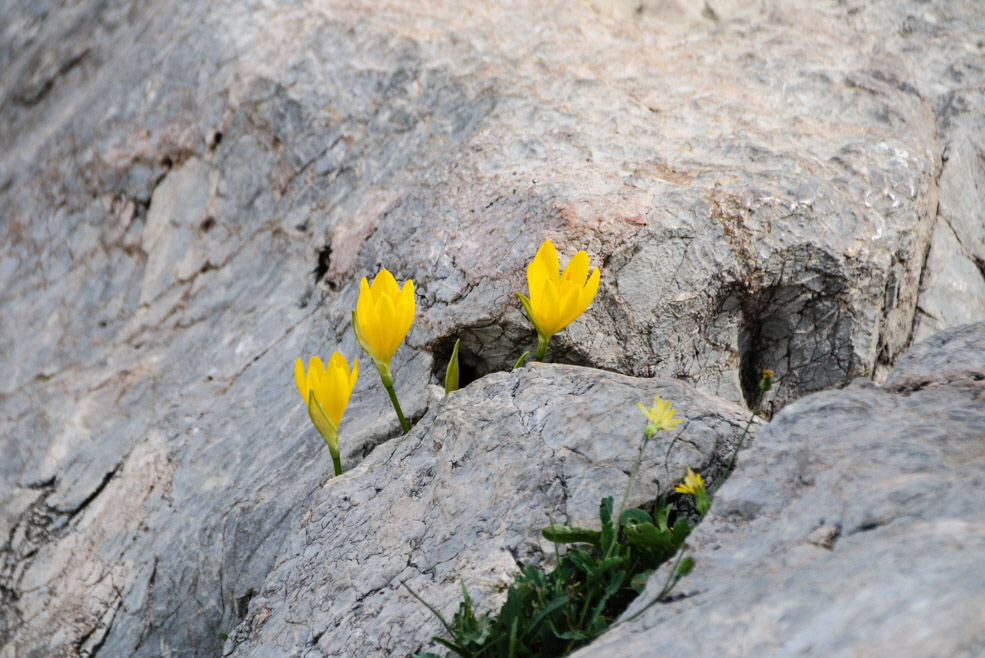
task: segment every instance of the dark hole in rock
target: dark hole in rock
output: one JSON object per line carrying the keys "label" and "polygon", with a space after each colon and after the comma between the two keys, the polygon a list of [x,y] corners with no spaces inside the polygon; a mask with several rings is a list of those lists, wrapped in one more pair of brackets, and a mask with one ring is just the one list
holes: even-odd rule
{"label": "dark hole in rock", "polygon": [[[459,388],[463,388],[483,375],[491,371],[488,364],[483,361],[463,339],[459,347]],[[434,360],[433,373],[439,384],[444,385],[446,370],[453,350],[456,336],[441,338],[433,348]]]}
{"label": "dark hole in rock", "polygon": [[739,332],[738,345],[740,353],[739,376],[741,389],[746,405],[751,408],[755,405],[759,392],[759,384],[763,368],[766,367],[761,353],[763,336],[762,325],[759,317],[746,318],[746,322]]}
{"label": "dark hole in rock", "polygon": [[[529,327],[503,322],[504,323],[460,328],[454,335],[441,337],[432,342],[428,347],[434,356],[433,376],[440,385],[444,384],[446,370],[456,339],[461,338],[459,350],[460,388],[489,373],[511,370],[523,352],[529,351],[524,364],[532,363],[537,341],[536,333]],[[570,342],[562,333],[552,338],[545,362],[594,367],[590,355],[582,351],[581,347]]]}
{"label": "dark hole in rock", "polygon": [[223,137],[223,133],[220,131],[215,131],[212,136],[211,145],[211,149],[215,149],[221,144]]}
{"label": "dark hole in rock", "polygon": [[237,598],[235,602],[235,611],[238,618],[241,619],[245,618],[248,611],[248,607],[250,602],[257,592],[252,587],[244,595]]}
{"label": "dark hole in rock", "polygon": [[216,222],[213,217],[209,216],[201,223],[200,227],[203,232],[207,232],[211,230],[215,226]]}
{"label": "dark hole in rock", "polygon": [[[324,278],[330,266],[332,249],[330,244],[327,244],[318,251],[317,262],[314,272],[316,284]],[[328,286],[334,291],[337,287],[336,282],[327,279]]]}

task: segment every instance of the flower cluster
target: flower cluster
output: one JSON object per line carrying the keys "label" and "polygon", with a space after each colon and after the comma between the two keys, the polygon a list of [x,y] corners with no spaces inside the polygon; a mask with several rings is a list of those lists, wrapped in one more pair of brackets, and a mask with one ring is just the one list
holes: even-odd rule
{"label": "flower cluster", "polygon": [[[599,285],[600,273],[596,266],[590,274],[588,256],[585,251],[578,251],[562,272],[554,244],[546,239],[527,269],[530,297],[517,293],[538,334],[537,361],[544,358],[549,340],[583,313],[593,301]],[[352,312],[352,326],[358,343],[372,359],[390,399],[405,434],[410,428],[397,399],[391,367],[393,357],[405,339],[414,321],[416,306],[414,282],[408,279],[402,287],[388,270],[382,269],[371,282],[362,277],[356,307]],[[328,444],[337,475],[341,473],[338,439],[338,428],[358,376],[358,360],[354,359],[351,372],[344,356],[335,351],[326,367],[318,357],[312,357],[306,374],[301,358],[295,363],[295,377],[298,389],[308,408],[312,422]],[[457,341],[446,375],[446,392],[455,391],[458,385]]]}
{"label": "flower cluster", "polygon": [[[370,284],[364,276],[362,280],[356,309],[352,311],[352,325],[357,341],[372,359],[394,406],[403,431],[409,431],[409,425],[404,417],[395,394],[390,366],[393,357],[409,331],[413,323],[416,306],[413,281],[409,279],[401,289],[390,271],[383,269]],[[334,352],[326,368],[317,356],[312,357],[306,374],[301,358],[296,359],[295,378],[298,389],[307,404],[311,420],[328,445],[332,457],[336,476],[342,473],[338,437],[338,428],[358,376],[358,359],[354,359],[351,373],[345,357],[338,352]]]}

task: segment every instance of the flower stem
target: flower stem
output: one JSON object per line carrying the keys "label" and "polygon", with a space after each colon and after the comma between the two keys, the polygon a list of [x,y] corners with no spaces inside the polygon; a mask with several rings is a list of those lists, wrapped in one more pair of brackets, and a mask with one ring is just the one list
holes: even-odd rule
{"label": "flower stem", "polygon": [[535,354],[534,360],[538,362],[542,362],[546,356],[547,349],[550,338],[545,338],[538,333],[538,343]]}
{"label": "flower stem", "polygon": [[397,398],[393,385],[388,385],[384,382],[385,387],[398,417],[404,435],[410,431],[410,426],[403,413]]}
{"label": "flower stem", "polygon": [[[645,434],[644,437],[630,473],[619,508],[618,513],[615,518],[616,530],[617,537],[621,526],[620,524],[621,516],[624,511],[632,485],[641,463],[642,456],[649,439]],[[603,558],[603,560],[609,558],[608,553]]]}
{"label": "flower stem", "polygon": [[734,467],[738,452],[740,451],[753,421],[758,413],[764,396],[765,391],[759,390],[749,418],[732,454],[725,470],[721,477],[719,478],[711,492],[709,492],[709,497],[713,498],[721,486],[730,475]]}
{"label": "flower stem", "polygon": [[339,454],[332,452],[332,458],[335,476],[340,476],[342,473],[342,466]]}

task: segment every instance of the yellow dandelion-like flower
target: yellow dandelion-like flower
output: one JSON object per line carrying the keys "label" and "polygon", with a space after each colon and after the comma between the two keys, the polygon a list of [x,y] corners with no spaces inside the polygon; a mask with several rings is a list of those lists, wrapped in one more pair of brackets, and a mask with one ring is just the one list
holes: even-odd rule
{"label": "yellow dandelion-like flower", "polygon": [[675,417],[676,411],[673,407],[671,402],[663,400],[659,395],[655,395],[653,406],[649,409],[641,403],[637,403],[638,408],[647,417],[648,421],[645,431],[648,437],[651,437],[661,430],[669,430],[674,428],[681,424],[682,420]]}

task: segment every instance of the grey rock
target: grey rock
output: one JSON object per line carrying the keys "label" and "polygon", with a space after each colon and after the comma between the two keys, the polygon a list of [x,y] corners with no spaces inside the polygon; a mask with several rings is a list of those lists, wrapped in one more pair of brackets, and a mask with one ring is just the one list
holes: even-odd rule
{"label": "grey rock", "polygon": [[[919,307],[932,311],[939,288],[918,282],[953,281],[952,270],[923,271],[933,231],[945,220],[976,268],[979,165],[982,13],[974,0],[931,6],[919,1],[807,6],[792,0],[711,2],[697,14],[689,2],[640,2],[628,13],[601,2],[543,5],[437,3],[423,13],[396,1],[371,4],[87,0],[73,3],[0,1],[0,441],[0,530],[5,531],[0,570],[0,655],[215,655],[220,633],[239,626],[276,565],[331,469],[293,390],[291,365],[298,356],[359,353],[348,323],[361,278],[385,267],[418,283],[420,313],[395,366],[398,392],[410,417],[428,417],[427,385],[436,381],[456,335],[471,378],[506,369],[535,336],[517,305],[524,267],[544,237],[555,239],[565,257],[583,247],[603,269],[603,286],[591,311],[554,339],[551,358],[635,375],[675,376],[735,402],[749,398],[762,365],[777,371],[776,408],[808,393],[889,369],[910,342]],[[342,430],[344,462],[351,469],[399,432],[366,362]],[[941,311],[935,328],[955,321]]]}
{"label": "grey rock", "polygon": [[655,577],[625,616],[640,616],[615,628],[575,656],[712,654],[730,656],[859,655],[974,656],[985,646],[985,575],[978,566],[985,542],[985,323],[942,333],[914,348],[890,376],[886,390],[862,381],[843,390],[814,394],[785,407],[740,457],[736,472],[721,488],[709,515],[689,539],[697,565],[692,575],[678,584],[676,600],[646,607],[656,593]]}
{"label": "grey rock", "polygon": [[918,318],[914,335],[916,340],[922,340],[955,323],[968,323],[985,317],[985,280],[974,259],[959,241],[950,225],[944,221],[938,221],[935,227],[928,256],[918,309]]}
{"label": "grey rock", "polygon": [[618,505],[647,423],[635,404],[644,400],[649,407],[655,393],[672,401],[684,423],[674,430],[660,433],[648,444],[629,504],[641,504],[671,490],[690,466],[712,478],[721,473],[747,421],[746,411],[673,380],[642,380],[585,368],[538,364],[510,373],[494,373],[434,404],[412,433],[384,444],[352,471],[311,492],[306,512],[288,529],[280,560],[249,604],[249,613],[225,646],[227,656],[307,655],[316,648],[325,655],[364,656],[404,655],[439,646],[429,640],[444,631],[432,614],[400,586],[403,581],[449,619],[458,608],[463,580],[481,611],[497,608],[505,600],[505,590],[524,564],[539,564],[553,558],[554,548],[539,535],[548,520],[597,528],[600,498],[611,494]]}

